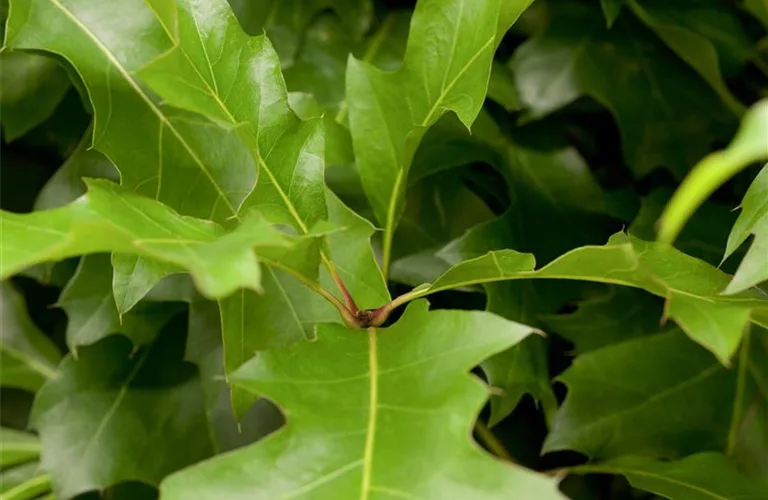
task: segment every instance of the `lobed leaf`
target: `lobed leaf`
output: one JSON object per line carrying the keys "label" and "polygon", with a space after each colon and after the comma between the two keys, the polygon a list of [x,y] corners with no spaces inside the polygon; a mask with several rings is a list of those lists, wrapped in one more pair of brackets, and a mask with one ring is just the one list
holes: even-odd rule
{"label": "lobed leaf", "polygon": [[[0,365],[0,386],[26,390],[35,393],[45,381],[56,376],[56,366],[61,358],[61,354],[55,345],[32,321],[26,309],[23,297],[9,281],[3,281],[0,285],[0,316],[2,323],[0,330],[0,351],[3,359]],[[4,227],[3,232],[8,231]]]}
{"label": "lobed leaf", "polygon": [[81,350],[77,361],[68,356],[62,364],[60,375],[46,384],[36,398],[31,417],[32,424],[39,432],[43,447],[41,466],[53,476],[56,497],[68,498],[90,490],[101,490],[121,482],[134,481],[155,485],[168,474],[205,458],[212,452],[203,403],[203,395],[193,365],[182,362],[178,343],[174,346],[173,337],[179,333],[172,324],[150,347],[135,352],[130,342],[120,336],[111,336]]}
{"label": "lobed leaf", "polygon": [[545,116],[583,96],[590,96],[612,113],[620,128],[623,157],[636,175],[642,177],[659,167],[667,167],[678,177],[683,177],[690,167],[710,151],[710,144],[731,134],[736,119],[709,85],[693,69],[680,64],[676,56],[638,21],[627,15],[617,17],[611,29],[607,29],[597,6],[571,2],[563,4],[546,28],[518,47],[512,59],[512,68],[522,101],[533,117]]}
{"label": "lobed leaf", "polygon": [[695,454],[672,462],[656,461],[648,458],[631,456],[617,458],[598,464],[575,467],[572,471],[580,474],[591,473],[624,475],[634,487],[662,496],[671,500],[709,500],[715,498],[730,499],[755,500],[766,497],[768,489],[764,484],[742,475],[726,457],[718,453],[711,452]]}
{"label": "lobed leaf", "polygon": [[383,265],[386,274],[390,263],[390,252],[393,234],[402,211],[404,190],[407,185],[408,172],[416,150],[427,129],[448,111],[453,111],[465,126],[469,127],[478,113],[485,97],[492,59],[499,33],[503,33],[531,2],[524,0],[504,3],[504,17],[500,18],[500,1],[486,0],[468,3],[463,0],[439,1],[422,0],[417,5],[412,18],[408,44],[402,66],[395,72],[384,72],[367,63],[351,57],[347,71],[347,98],[349,109],[350,127],[357,163],[364,189],[379,223],[384,226]]}
{"label": "lobed leaf", "polygon": [[532,278],[585,280],[640,288],[666,299],[665,316],[675,321],[691,338],[711,351],[726,365],[738,346],[745,328],[752,322],[762,324],[768,304],[764,294],[756,289],[730,297],[719,295],[730,280],[729,276],[706,263],[688,256],[664,244],[646,242],[618,232],[604,247],[588,246],[572,250],[538,270],[534,270],[535,260],[531,254],[524,254],[511,250],[492,251],[483,256],[455,265],[433,283],[419,287],[406,296],[405,300],[449,289],[490,282]]}
{"label": "lobed leaf", "polygon": [[674,458],[697,452],[724,448],[734,402],[736,373],[720,365],[709,353],[693,344],[679,331],[665,333],[627,341],[579,356],[560,378],[568,388],[568,394],[545,441],[543,451],[548,452],[567,449],[580,451],[593,459],[603,459],[629,454],[668,458]]}
{"label": "lobed leaf", "polygon": [[[413,304],[394,327],[355,333],[339,325],[319,325],[316,341],[266,352],[244,365],[232,378],[232,382],[249,391],[268,397],[286,409],[287,427],[256,444],[172,475],[160,487],[165,499],[185,498],[193,492],[199,498],[270,498],[292,496],[307,498],[382,498],[394,496],[421,498],[469,497],[474,498],[507,498],[515,492],[540,498],[561,498],[554,481],[492,459],[468,442],[469,429],[486,396],[477,380],[467,376],[466,371],[490,354],[497,352],[526,337],[531,329],[482,312],[450,311],[427,312],[426,302]],[[455,423],[445,427],[446,418]],[[294,467],[303,467],[298,476]]]}
{"label": "lobed leaf", "polygon": [[218,297],[228,295],[240,288],[259,289],[260,271],[254,251],[254,247],[272,248],[273,260],[278,261],[289,246],[288,239],[260,217],[249,217],[236,229],[228,233],[212,222],[183,217],[161,203],[129,192],[123,188],[104,180],[89,180],[89,193],[66,207],[27,214],[0,213],[3,230],[1,276],[6,277],[30,265],[49,260],[58,260],[77,255],[111,251],[135,254],[164,261],[189,270],[203,293],[208,296]]}

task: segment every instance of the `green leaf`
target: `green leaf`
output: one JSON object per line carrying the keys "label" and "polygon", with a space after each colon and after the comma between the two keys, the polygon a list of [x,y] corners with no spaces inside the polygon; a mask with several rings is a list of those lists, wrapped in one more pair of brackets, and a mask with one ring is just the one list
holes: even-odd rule
{"label": "green leaf", "polygon": [[[160,200],[183,214],[221,222],[237,214],[240,206],[256,182],[257,166],[235,130],[221,127],[165,106],[154,98],[137,79],[136,72],[144,65],[172,48],[173,41],[145,2],[138,0],[121,0],[107,4],[101,2],[84,4],[70,0],[45,0],[41,2],[15,2],[8,21],[7,44],[10,48],[40,50],[57,53],[73,65],[85,84],[94,112],[93,146],[107,156],[120,169],[122,186]],[[130,23],[114,23],[115,19],[131,19]]]}
{"label": "green leaf", "polygon": [[39,474],[18,484],[4,492],[2,495],[3,500],[26,500],[35,498],[39,498],[43,495],[51,491],[51,476],[47,474]]}
{"label": "green leaf", "polygon": [[[472,124],[484,101],[497,34],[506,30],[508,26],[498,28],[500,7],[498,0],[482,0],[468,5],[462,0],[441,1],[423,0],[417,4],[413,15],[407,49],[402,66],[396,72],[384,72],[367,63],[351,57],[347,71],[347,94],[351,131],[357,164],[365,191],[378,221],[384,226],[383,265],[386,275],[390,262],[390,252],[393,234],[402,211],[404,190],[407,185],[408,172],[415,152],[426,131],[446,112],[453,111],[467,128]],[[516,13],[508,19],[510,25],[531,2],[525,0],[506,3],[505,11]]]}
{"label": "green leaf", "polygon": [[520,99],[511,74],[506,66],[494,60],[492,65],[490,77],[488,85],[488,97],[501,105],[508,111],[513,111],[520,110],[522,106]]}
{"label": "green leaf", "polygon": [[674,240],[686,222],[707,197],[731,177],[753,163],[768,158],[768,143],[764,140],[768,133],[768,99],[764,99],[752,106],[743,117],[740,128],[726,149],[711,153],[699,162],[682,183],[665,209],[659,222],[659,240],[669,242]]}
{"label": "green leaf", "polygon": [[[141,78],[171,105],[199,113],[232,126],[242,124],[240,135],[256,159],[262,179],[254,189],[243,192],[244,209],[258,204],[273,221],[289,224],[303,234],[325,217],[323,174],[323,146],[322,121],[317,119],[301,122],[290,108],[278,58],[265,36],[251,37],[245,34],[224,0],[202,3],[180,0],[178,6],[179,40],[177,45],[142,69]],[[240,185],[249,189],[249,183]]]}
{"label": "green leaf", "polygon": [[0,473],[0,493],[4,494],[8,491],[13,489],[31,480],[39,475],[48,475],[43,473],[39,469],[39,464],[37,461],[33,461],[10,468],[4,468]]}
{"label": "green leaf", "polygon": [[51,116],[70,88],[70,82],[66,73],[59,63],[53,59],[41,55],[16,52],[3,52],[0,56],[0,63],[3,69],[0,75],[0,113],[2,113],[2,126],[5,141],[10,142],[19,138]]}
{"label": "green leaf", "polygon": [[341,29],[356,37],[361,36],[368,28],[371,20],[372,4],[369,0],[228,0],[246,32],[256,35],[266,32],[267,36],[275,45],[282,64],[287,68],[294,64],[294,57],[301,44],[306,28],[317,14],[326,9],[332,9],[341,22]]}
{"label": "green leaf", "polygon": [[0,451],[0,466],[5,469],[11,466],[28,462],[36,459],[40,455],[41,447],[38,437],[32,434],[3,427],[0,430],[0,441],[2,444]]}
{"label": "green leaf", "polygon": [[144,304],[130,313],[121,315],[117,309],[112,291],[112,268],[108,254],[95,254],[83,257],[75,274],[64,289],[58,300],[58,305],[66,312],[68,319],[66,335],[67,344],[74,353],[78,346],[92,344],[113,333],[123,333],[137,346],[144,345],[152,341],[162,326],[168,322],[170,318],[181,310],[177,305],[166,303],[150,303]]}
{"label": "green leaf", "polygon": [[673,458],[700,451],[723,449],[730,421],[735,382],[735,372],[722,367],[709,353],[693,344],[681,332],[677,331],[627,341],[577,357],[572,366],[560,378],[568,388],[568,395],[544,444],[544,452],[569,449],[579,451],[594,459],[609,458],[625,454],[639,454],[663,458]]}
{"label": "green leaf", "polygon": [[[693,17],[692,11],[697,9],[704,10],[711,10],[717,7],[717,3],[707,0],[687,4],[684,9],[671,9],[667,2],[652,1],[644,0],[641,4],[634,0],[628,0],[628,6],[642,22],[656,33],[676,54],[693,68],[717,93],[731,111],[740,116],[745,110],[744,105],[735,98],[726,85],[721,72],[718,54],[714,45],[707,37],[686,25],[685,20]],[[734,12],[730,9],[723,8],[719,10],[721,16],[727,16]]]}
{"label": "green leaf", "polygon": [[732,132],[735,118],[705,81],[692,69],[682,64],[655,36],[631,16],[619,16],[610,30],[606,28],[603,18],[596,5],[565,3],[555,12],[545,30],[519,46],[512,60],[512,68],[521,98],[533,117],[543,117],[583,96],[590,96],[611,112],[619,125],[624,159],[639,178],[662,166],[667,168],[681,178],[692,165],[710,151],[710,144]]}
{"label": "green leaf", "polygon": [[[469,377],[466,372],[489,354],[501,351],[525,337],[531,329],[482,312],[448,311],[427,312],[426,302],[413,304],[393,328],[355,332],[339,325],[320,325],[316,342],[298,344],[286,349],[269,351],[249,362],[234,375],[232,382],[256,394],[264,395],[284,407],[289,420],[287,426],[262,442],[193,467],[167,478],[160,487],[164,499],[186,498],[193,493],[199,498],[276,498],[284,495],[305,498],[366,498],[392,496],[413,498],[508,498],[516,492],[541,498],[564,498],[557,491],[555,481],[492,459],[468,441],[470,427],[487,394],[477,380]],[[271,466],[275,463],[313,464],[297,476],[293,467],[278,470]],[[420,467],[423,463],[442,464],[438,467]],[[456,424],[451,426],[442,425],[447,418]]]}
{"label": "green leaf", "polygon": [[618,458],[597,464],[581,466],[570,469],[573,473],[584,474],[594,473],[624,475],[632,486],[672,500],[748,499],[758,499],[768,497],[768,486],[755,480],[743,476],[726,457],[718,453],[699,453],[672,462],[658,461],[647,458],[631,456]]}
{"label": "green leaf", "polygon": [[768,262],[765,257],[768,253],[768,165],[766,165],[755,179],[746,194],[741,204],[741,212],[729,236],[724,258],[728,258],[752,233],[754,238],[733,279],[726,288],[725,293],[736,293],[768,280]]}
{"label": "green leaf", "polygon": [[91,140],[91,133],[87,132],[73,152],[47,182],[36,198],[34,208],[36,210],[46,210],[60,207],[72,202],[87,192],[83,178],[105,178],[115,182],[119,182],[119,175],[111,161],[98,151],[90,148]]}
{"label": "green leaf", "polygon": [[638,289],[612,286],[605,293],[580,302],[576,311],[569,314],[549,315],[540,317],[548,332],[555,332],[574,344],[577,356],[620,342],[659,333],[662,327],[660,320],[663,315],[663,303],[659,298]]}
{"label": "green leaf", "polygon": [[185,268],[192,274],[198,286],[205,295],[215,297],[225,296],[240,288],[259,289],[260,270],[253,251],[253,247],[271,247],[274,260],[279,260],[289,244],[286,236],[280,233],[260,217],[249,217],[234,231],[227,233],[214,223],[181,216],[159,202],[128,192],[121,187],[104,180],[89,180],[89,194],[62,208],[28,214],[0,213],[4,227],[3,242],[2,276],[7,276],[30,265],[49,260],[58,260],[77,255],[111,251],[135,254],[157,259]]}
{"label": "green leaf", "polygon": [[757,19],[768,29],[768,7],[763,0],[745,0],[744,4],[744,8],[748,11]]}
{"label": "green leaf", "polygon": [[[112,336],[80,350],[78,360],[67,358],[62,364],[60,376],[47,383],[40,391],[34,405],[31,418],[32,424],[39,432],[43,446],[42,466],[53,478],[57,497],[69,498],[79,493],[106,487],[129,480],[155,485],[166,475],[207,457],[212,451],[205,415],[203,395],[193,366],[182,361],[183,348],[179,339],[178,325],[171,324],[152,346],[135,351],[131,343],[121,336]],[[73,463],[77,466],[77,474],[72,471]]]}
{"label": "green leaf", "polygon": [[586,246],[567,253],[536,271],[534,256],[510,250],[493,251],[483,256],[457,264],[431,284],[424,285],[394,301],[393,306],[408,300],[444,290],[476,284],[528,278],[573,279],[637,287],[666,299],[665,316],[676,322],[692,339],[710,350],[726,365],[738,346],[744,330],[751,321],[760,322],[760,318],[755,313],[768,309],[768,300],[756,289],[729,297],[719,295],[729,281],[729,275],[704,262],[686,255],[665,244],[646,242],[618,232],[605,246]]}
{"label": "green leaf", "polygon": [[280,427],[284,420],[278,409],[264,399],[257,401],[239,421],[234,414],[230,389],[225,379],[222,333],[219,305],[215,302],[196,298],[190,302],[189,317],[189,330],[185,355],[185,360],[198,364],[202,387],[205,397],[206,412],[215,448],[219,453],[237,448],[254,442]]}
{"label": "green leaf", "polygon": [[[45,381],[56,376],[56,366],[62,356],[53,343],[32,321],[27,311],[23,296],[7,280],[0,284],[0,316],[2,323],[0,330],[0,350],[3,360],[0,366],[0,387],[11,387],[36,392]],[[3,233],[8,230],[4,226]]]}
{"label": "green leaf", "polygon": [[600,0],[603,13],[605,17],[608,29],[612,27],[621,10],[626,2],[626,0]]}

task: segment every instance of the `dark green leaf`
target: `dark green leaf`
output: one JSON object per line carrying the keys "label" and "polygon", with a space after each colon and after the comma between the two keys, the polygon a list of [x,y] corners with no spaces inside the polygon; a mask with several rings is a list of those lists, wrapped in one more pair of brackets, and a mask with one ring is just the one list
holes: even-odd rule
{"label": "dark green leaf", "polygon": [[620,16],[609,31],[596,5],[566,3],[558,10],[544,31],[523,44],[515,53],[512,62],[513,71],[522,100],[536,118],[556,110],[584,95],[590,96],[611,111],[620,126],[624,158],[638,176],[644,176],[657,167],[665,166],[680,177],[709,151],[712,142],[730,134],[735,126],[735,116],[727,111],[718,96],[694,70],[680,64],[676,56],[631,16]]}
{"label": "dark green leaf", "polygon": [[639,454],[665,458],[674,458],[695,452],[723,448],[730,422],[735,383],[735,371],[723,368],[712,355],[694,344],[680,332],[676,331],[627,341],[580,356],[560,378],[567,385],[569,392],[544,445],[544,452],[568,449],[579,451],[594,459],[609,458],[625,454]]}
{"label": "dark green leaf", "polygon": [[756,500],[768,497],[768,486],[757,481],[749,479],[742,475],[726,457],[718,453],[701,453],[671,462],[656,461],[647,458],[628,456],[593,465],[580,466],[571,470],[577,473],[619,474],[625,476],[634,487],[657,494],[671,500],[700,500],[723,499],[743,500],[752,499]]}
{"label": "dark green leaf", "polygon": [[2,323],[0,330],[0,351],[3,359],[0,365],[0,385],[4,387],[13,387],[34,392],[47,380],[56,377],[56,366],[61,358],[61,354],[51,340],[42,333],[32,321],[28,314],[23,297],[7,280],[0,284],[0,316]]}
{"label": "dark green leaf", "polygon": [[53,59],[36,54],[16,52],[5,52],[0,55],[0,63],[2,67],[0,74],[0,112],[2,116],[2,127],[5,141],[9,142],[17,139],[50,117],[65,95],[70,86],[69,78],[63,68]]}
{"label": "dark green leaf", "polygon": [[[155,485],[168,474],[209,456],[212,450],[205,414],[202,390],[193,366],[183,362],[178,327],[170,327],[153,345],[136,352],[128,340],[120,336],[111,336],[92,346],[81,348],[77,362],[69,357],[62,363],[61,375],[42,387],[33,409],[32,423],[39,432],[43,444],[42,467],[52,475],[57,496],[67,498],[85,491],[100,489],[129,480]],[[76,474],[71,468],[76,464]]]}

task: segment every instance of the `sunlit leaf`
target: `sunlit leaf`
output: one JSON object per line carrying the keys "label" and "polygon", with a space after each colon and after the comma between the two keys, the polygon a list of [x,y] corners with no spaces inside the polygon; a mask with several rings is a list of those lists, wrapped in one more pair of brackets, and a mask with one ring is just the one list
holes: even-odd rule
{"label": "sunlit leaf", "polygon": [[[412,19],[407,49],[402,66],[395,72],[384,72],[370,64],[351,58],[347,72],[347,96],[351,130],[357,163],[365,191],[378,221],[384,227],[383,264],[386,273],[390,263],[391,239],[402,211],[404,190],[407,185],[408,171],[418,145],[427,130],[446,112],[453,111],[466,127],[472,124],[484,100],[497,33],[506,31],[509,25],[498,28],[500,5],[499,1],[487,0],[475,2],[423,0],[418,3]],[[510,25],[530,2],[526,0],[506,2],[505,12],[516,11],[508,20]]]}
{"label": "sunlit leaf", "polygon": [[214,223],[180,216],[161,203],[127,192],[122,188],[107,181],[90,180],[88,194],[69,205],[56,209],[28,214],[1,213],[3,228],[3,242],[2,275],[7,276],[33,264],[50,260],[58,260],[77,255],[112,251],[136,254],[165,261],[189,270],[203,293],[212,296],[225,296],[242,287],[259,290],[260,271],[253,248],[258,246],[272,248],[278,255],[284,253],[288,243],[283,235],[259,217],[250,217],[234,231],[227,233]]}
{"label": "sunlit leaf", "polygon": [[[429,313],[424,302],[413,305],[393,328],[356,333],[340,325],[319,326],[317,341],[266,352],[243,366],[231,380],[240,387],[269,398],[285,408],[288,425],[262,442],[170,476],[162,485],[163,498],[184,498],[193,492],[199,498],[272,498],[283,496],[318,498],[397,496],[424,498],[466,497],[477,498],[507,498],[516,491],[539,498],[562,498],[553,480],[492,459],[468,442],[470,426],[487,395],[478,381],[465,373],[486,356],[504,349],[528,335],[531,329],[482,312],[439,311]],[[296,476],[292,467],[274,469],[274,463],[312,463],[312,467]],[[447,417],[456,422],[451,426],[433,425]],[[422,463],[442,464],[438,467],[418,467]]]}

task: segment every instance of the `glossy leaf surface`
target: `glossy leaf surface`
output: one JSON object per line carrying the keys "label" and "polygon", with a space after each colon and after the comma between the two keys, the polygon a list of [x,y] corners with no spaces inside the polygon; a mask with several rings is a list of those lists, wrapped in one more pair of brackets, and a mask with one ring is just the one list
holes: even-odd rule
{"label": "glossy leaf surface", "polygon": [[[286,427],[263,442],[172,476],[161,487],[165,498],[184,498],[193,491],[199,498],[273,498],[281,495],[308,498],[378,498],[395,497],[443,498],[447,495],[478,498],[506,498],[514,490],[541,498],[561,498],[553,481],[491,459],[468,442],[468,431],[486,395],[478,381],[467,376],[467,370],[492,353],[497,352],[524,338],[531,330],[486,313],[453,311],[427,312],[424,302],[413,305],[393,328],[354,333],[341,326],[324,325],[319,327],[317,341],[266,353],[245,364],[232,379],[238,386],[269,398],[285,408],[288,422]],[[315,465],[297,477],[291,467],[272,469],[274,463],[290,464],[310,460]],[[431,425],[451,415],[456,425],[449,427]],[[424,463],[442,463],[439,469],[417,466]],[[297,364],[291,361],[299,358],[313,362]],[[473,333],[479,328],[486,332],[482,338]]]}

